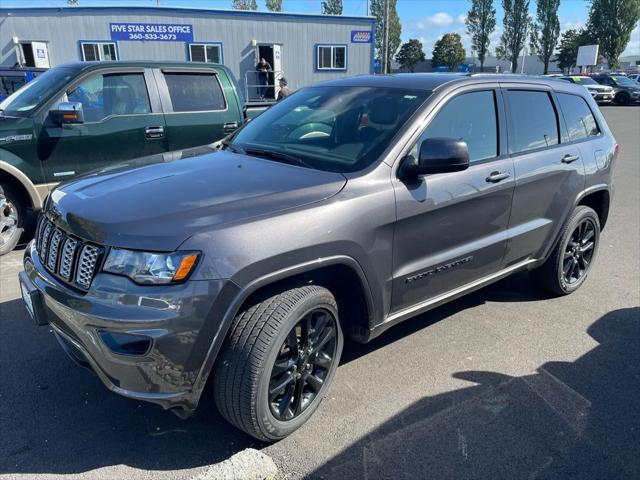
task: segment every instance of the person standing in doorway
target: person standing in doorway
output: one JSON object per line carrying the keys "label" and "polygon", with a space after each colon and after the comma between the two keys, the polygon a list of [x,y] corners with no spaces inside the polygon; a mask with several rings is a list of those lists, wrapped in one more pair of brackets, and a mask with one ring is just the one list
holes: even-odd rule
{"label": "person standing in doorway", "polygon": [[269,79],[269,73],[272,72],[272,68],[270,64],[262,57],[256,66],[256,72],[257,70],[259,88],[258,88],[260,99],[264,100],[267,92],[267,88]]}
{"label": "person standing in doorway", "polygon": [[277,100],[279,101],[289,96],[293,93],[289,87],[286,78],[285,79],[284,77],[279,79],[279,87],[280,87]]}

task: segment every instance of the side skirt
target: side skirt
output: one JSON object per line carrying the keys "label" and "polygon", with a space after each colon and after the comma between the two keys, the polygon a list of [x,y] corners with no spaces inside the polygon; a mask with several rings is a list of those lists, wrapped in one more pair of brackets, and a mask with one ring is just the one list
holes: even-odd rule
{"label": "side skirt", "polygon": [[383,322],[372,329],[370,333],[370,340],[378,336],[389,328],[405,320],[418,315],[460,297],[479,289],[504,278],[539,261],[535,259],[529,259],[510,266],[492,274],[437,296],[390,314],[386,318]]}

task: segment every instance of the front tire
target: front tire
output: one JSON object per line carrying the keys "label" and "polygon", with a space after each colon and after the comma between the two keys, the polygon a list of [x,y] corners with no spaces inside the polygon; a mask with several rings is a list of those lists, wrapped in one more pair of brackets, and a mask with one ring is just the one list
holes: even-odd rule
{"label": "front tire", "polygon": [[624,106],[628,105],[630,102],[630,96],[628,93],[622,92],[624,93],[619,93],[615,98],[614,100],[617,105]]}
{"label": "front tire", "polygon": [[237,316],[216,363],[213,382],[215,402],[222,416],[235,426],[261,441],[275,441],[286,437],[305,423],[316,410],[327,391],[337,368],[344,342],[335,299],[329,290],[314,284],[284,291],[252,305]]}
{"label": "front tire", "polygon": [[0,256],[4,255],[12,251],[18,243],[24,230],[24,226],[25,210],[20,198],[12,188],[6,185],[0,185]]}
{"label": "front tire", "polygon": [[599,245],[600,231],[599,218],[594,210],[589,207],[581,205],[577,207],[564,229],[557,245],[548,259],[542,266],[530,272],[532,281],[539,287],[557,295],[568,295],[578,289],[584,282],[595,260]]}

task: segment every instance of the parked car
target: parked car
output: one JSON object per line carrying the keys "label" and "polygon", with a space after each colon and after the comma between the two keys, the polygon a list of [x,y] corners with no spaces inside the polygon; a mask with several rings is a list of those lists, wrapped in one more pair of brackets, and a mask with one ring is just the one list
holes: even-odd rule
{"label": "parked car", "polygon": [[240,126],[247,115],[231,72],[222,65],[189,63],[135,62],[79,62],[56,67],[42,74],[0,103],[0,184],[5,190],[8,204],[17,215],[16,224],[0,229],[0,255],[12,250],[18,241],[26,222],[26,211],[40,209],[43,199],[58,182],[71,179],[83,173],[128,159],[206,144],[220,140]]}
{"label": "parked car", "polygon": [[220,413],[235,426],[261,440],[274,441],[289,435],[307,421],[326,394],[339,364],[345,336],[366,343],[395,324],[517,272],[528,269],[536,284],[558,295],[567,295],[581,287],[594,263],[609,210],[612,170],[619,148],[595,102],[584,88],[558,80],[508,75],[402,74],[393,76],[362,76],[336,80],[300,91],[270,108],[226,140],[220,152],[209,147],[184,151],[169,161],[161,156],[134,161],[127,166],[88,175],[54,189],[40,217],[35,240],[26,248],[20,282],[26,307],[37,324],[49,326],[67,353],[79,363],[92,368],[108,389],[131,398],[153,402],[184,416],[194,411],[205,388],[211,388]]}
{"label": "parked car", "polygon": [[47,70],[42,68],[23,67],[17,68],[0,68],[0,102],[6,98],[27,83]]}
{"label": "parked car", "polygon": [[567,76],[557,77],[562,80],[581,85],[587,89],[597,103],[602,104],[608,104],[613,102],[615,93],[613,88],[609,86],[600,84],[588,76],[580,76],[577,75],[573,76]]}
{"label": "parked car", "polygon": [[626,76],[618,75],[594,75],[592,78],[601,85],[606,85],[612,87],[615,92],[614,102],[619,105],[626,105],[640,101],[640,86],[635,82]]}
{"label": "parked car", "polygon": [[640,74],[630,74],[629,73],[628,78],[634,81],[638,84],[640,84]]}

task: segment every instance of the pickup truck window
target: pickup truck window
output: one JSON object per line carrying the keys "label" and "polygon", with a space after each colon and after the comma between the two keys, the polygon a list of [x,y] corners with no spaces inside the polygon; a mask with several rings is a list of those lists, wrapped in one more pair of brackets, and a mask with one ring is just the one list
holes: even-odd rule
{"label": "pickup truck window", "polygon": [[412,150],[410,154],[417,158],[419,145],[426,139],[439,137],[460,139],[466,141],[469,151],[470,161],[478,161],[498,156],[498,134],[496,108],[494,92],[490,90],[466,93],[455,97],[444,106],[430,123]]}
{"label": "pickup truck window", "polygon": [[7,115],[25,116],[32,110],[50,97],[55,92],[63,88],[74,76],[73,70],[65,68],[58,67],[47,71],[22,87],[12,95],[6,98],[0,105],[0,110]]}
{"label": "pickup truck window", "polygon": [[86,122],[96,122],[112,115],[145,114],[151,112],[148,94],[143,74],[117,73],[119,74],[100,74],[92,76],[67,92],[69,102],[82,102]]}
{"label": "pickup truck window", "polygon": [[273,106],[242,128],[231,140],[232,144],[243,149],[256,149],[298,158],[312,168],[337,172],[354,172],[370,166],[389,145],[392,139],[432,92],[422,90],[412,90],[392,88],[344,87],[321,86],[304,89]]}
{"label": "pickup truck window", "polygon": [[174,112],[184,112],[207,111],[224,110],[226,107],[224,95],[215,74],[199,73],[164,73]]}
{"label": "pickup truck window", "polygon": [[549,94],[543,91],[515,90],[510,90],[506,92],[509,105],[509,110],[511,122],[511,153],[517,153],[558,144],[559,140],[557,116]]}

